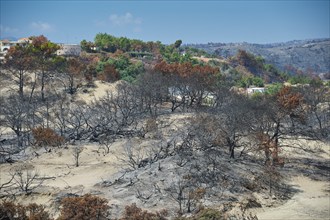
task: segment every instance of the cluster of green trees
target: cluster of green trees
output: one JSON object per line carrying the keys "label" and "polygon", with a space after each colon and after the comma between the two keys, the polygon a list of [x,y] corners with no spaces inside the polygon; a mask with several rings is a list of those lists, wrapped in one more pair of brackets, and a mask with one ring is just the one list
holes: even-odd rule
{"label": "cluster of green trees", "polygon": [[182,46],[181,49],[182,50],[186,52],[187,53],[191,54],[192,56],[203,57],[201,56],[207,57],[216,58],[216,56],[208,53],[204,50],[191,47],[187,46]]}
{"label": "cluster of green trees", "polygon": [[93,42],[89,42],[85,40],[82,40],[80,44],[83,50],[89,52],[97,52],[101,51],[113,53],[117,51],[118,50],[125,52],[135,51],[138,52],[148,52],[152,53],[154,52],[161,47],[161,43],[159,42],[144,42],[140,40],[135,39],[131,39],[124,37],[116,37],[112,35],[105,33],[98,33],[95,37]]}
{"label": "cluster of green trees", "polygon": [[182,47],[182,41],[178,40],[172,44],[168,45],[161,44],[161,42],[144,42],[140,40],[133,40],[123,37],[117,37],[104,33],[100,33],[95,36],[94,42],[88,42],[84,39],[81,43],[82,49],[88,52],[94,52],[90,49],[96,47],[100,51],[116,54],[111,57],[106,56],[99,61],[96,66],[96,70],[98,74],[98,78],[107,81],[113,81],[121,79],[130,82],[134,82],[138,75],[145,71],[144,66],[142,62],[133,62],[129,59],[132,57],[146,57],[158,59],[166,61],[168,63],[190,63],[194,65],[205,66],[206,64],[197,60],[192,57],[193,55],[206,54],[204,51],[187,47]]}
{"label": "cluster of green trees", "polygon": [[242,77],[239,81],[238,79],[237,85],[240,87],[245,88],[249,88],[247,87],[252,86],[263,87],[264,85],[264,80],[262,78],[255,76],[242,76]]}
{"label": "cluster of green trees", "polygon": [[84,51],[89,52],[98,52],[102,51],[105,52],[114,53],[117,51],[121,51],[126,53],[132,57],[140,56],[153,57],[162,56],[162,59],[170,63],[177,62],[183,63],[184,62],[189,62],[198,63],[196,59],[192,59],[192,55],[197,56],[202,54],[207,56],[207,53],[201,50],[196,49],[187,47],[181,47],[182,40],[178,40],[173,43],[169,45],[165,45],[158,41],[156,42],[146,42],[139,40],[133,39],[129,39],[125,37],[116,37],[106,33],[100,33],[95,36],[94,42],[88,42],[85,40],[81,41],[81,46]]}
{"label": "cluster of green trees", "polygon": [[180,48],[181,42],[181,40],[177,40],[175,43],[167,46],[163,46],[160,51],[161,54],[163,59],[164,60],[169,63],[186,63],[188,62],[196,65],[197,64],[202,64],[202,63],[192,57],[194,55],[188,50],[186,50],[182,48]]}
{"label": "cluster of green trees", "polygon": [[306,84],[317,83],[318,80],[320,83],[320,80],[304,74],[299,74],[301,75],[296,75],[288,76],[288,80],[287,81],[293,85],[298,84]]}
{"label": "cluster of green trees", "polygon": [[[108,58],[98,62],[96,67],[96,71],[104,76],[111,75],[117,75],[117,77],[113,77],[114,81],[121,79],[130,82],[134,82],[138,75],[142,74],[144,71],[144,66],[142,62],[141,61],[137,61],[133,63],[126,55],[122,54],[114,58]],[[107,81],[112,81],[110,80],[104,80]]]}

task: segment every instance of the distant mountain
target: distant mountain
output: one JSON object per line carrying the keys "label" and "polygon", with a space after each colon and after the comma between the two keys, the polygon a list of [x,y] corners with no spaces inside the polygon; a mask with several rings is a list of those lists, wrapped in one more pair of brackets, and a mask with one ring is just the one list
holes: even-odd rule
{"label": "distant mountain", "polygon": [[227,58],[236,54],[239,49],[244,50],[258,56],[262,56],[267,62],[273,64],[277,67],[282,70],[292,69],[292,67],[307,72],[312,71],[319,74],[322,73],[326,73],[330,72],[330,38],[325,39],[297,40],[281,43],[262,44],[242,43],[219,43],[197,44],[192,44],[187,46],[205,50],[209,53],[218,55]]}

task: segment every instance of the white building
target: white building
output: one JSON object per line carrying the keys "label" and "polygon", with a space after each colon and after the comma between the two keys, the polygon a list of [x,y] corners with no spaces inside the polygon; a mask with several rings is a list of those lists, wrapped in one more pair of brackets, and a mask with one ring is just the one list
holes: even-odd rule
{"label": "white building", "polygon": [[265,88],[263,87],[251,87],[253,88],[248,88],[247,91],[248,94],[260,93],[264,93],[265,92]]}
{"label": "white building", "polygon": [[[0,40],[0,60],[4,60],[7,52],[12,46],[28,44],[32,42],[29,38],[22,38],[16,41],[2,40]],[[56,51],[57,56],[58,55],[67,56],[79,56],[81,52],[81,46],[77,44],[58,44],[60,47],[60,49]]]}
{"label": "white building", "polygon": [[11,47],[18,45],[24,45],[32,42],[31,41],[29,38],[20,38],[19,40],[15,41],[11,41],[4,39],[6,40],[0,40],[0,60],[4,60],[5,56],[7,52],[10,48]]}
{"label": "white building", "polygon": [[77,44],[58,44],[60,47],[59,51],[58,49],[56,53],[57,55],[66,56],[79,56],[81,52],[81,46]]}
{"label": "white building", "polygon": [[4,60],[8,50],[11,48],[9,47],[15,46],[17,43],[17,41],[11,41],[4,39],[6,40],[0,40],[0,61],[3,61]]}

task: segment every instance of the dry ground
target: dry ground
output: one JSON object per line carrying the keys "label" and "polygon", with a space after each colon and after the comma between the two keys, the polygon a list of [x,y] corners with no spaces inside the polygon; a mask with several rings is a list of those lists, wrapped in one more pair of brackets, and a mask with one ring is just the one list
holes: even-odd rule
{"label": "dry ground", "polygon": [[259,210],[257,215],[259,220],[273,220],[288,219],[292,220],[319,219],[330,219],[330,198],[329,194],[330,190],[329,186],[329,182],[321,181],[316,181],[304,176],[298,176],[292,178],[290,182],[298,192],[289,200],[287,202],[280,206],[272,208],[265,208],[260,211]]}

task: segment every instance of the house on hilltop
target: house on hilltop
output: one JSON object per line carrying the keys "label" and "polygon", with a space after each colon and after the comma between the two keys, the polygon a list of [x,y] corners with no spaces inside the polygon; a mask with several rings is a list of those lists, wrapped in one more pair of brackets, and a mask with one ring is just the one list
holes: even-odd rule
{"label": "house on hilltop", "polygon": [[[7,53],[10,48],[11,47],[19,45],[26,45],[32,43],[32,40],[28,38],[21,38],[16,41],[11,41],[6,39],[2,40],[0,40],[0,61],[4,61],[5,57]],[[81,52],[81,46],[77,44],[58,44],[60,47],[60,49],[56,51],[56,54],[62,56],[79,56]]]}
{"label": "house on hilltop", "polygon": [[15,41],[11,41],[6,39],[2,40],[0,40],[0,61],[4,60],[7,53],[7,52],[10,48],[11,47],[19,45],[25,45],[31,43],[31,40],[28,38],[20,38],[19,40]]}
{"label": "house on hilltop", "polygon": [[263,87],[252,87],[247,89],[247,94],[249,95],[257,93],[265,93],[265,88]]}
{"label": "house on hilltop", "polygon": [[60,47],[60,49],[56,51],[56,54],[62,56],[79,56],[82,50],[81,51],[81,46],[77,44],[58,44]]}

